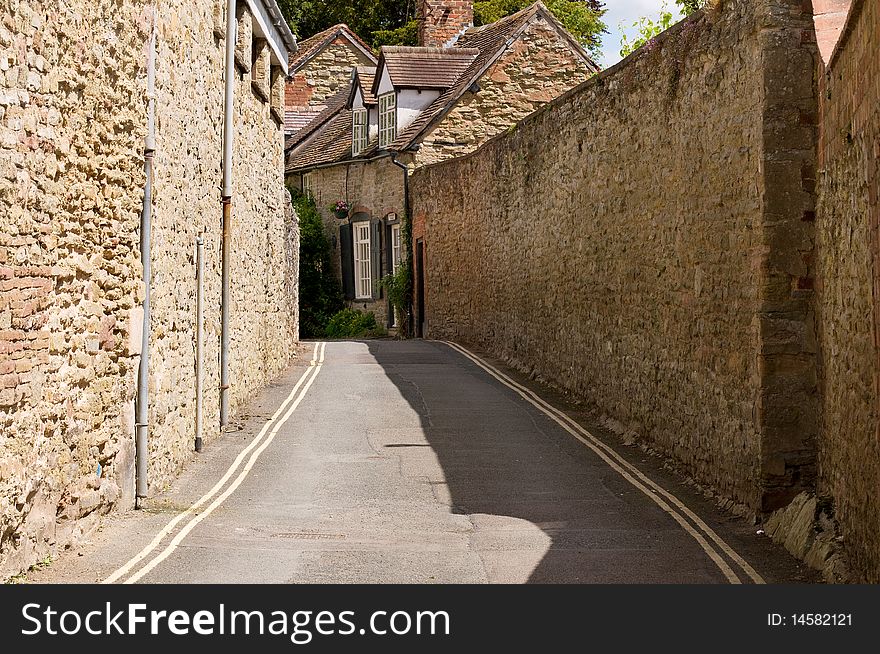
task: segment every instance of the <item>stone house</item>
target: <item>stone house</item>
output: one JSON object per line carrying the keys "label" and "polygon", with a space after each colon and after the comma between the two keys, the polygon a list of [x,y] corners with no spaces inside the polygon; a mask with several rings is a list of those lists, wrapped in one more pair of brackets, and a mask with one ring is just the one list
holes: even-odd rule
{"label": "stone house", "polygon": [[[295,42],[274,0],[239,0],[231,21],[225,19],[230,0],[25,0],[0,4],[0,578],[5,578],[88,535],[108,510],[129,508],[170,481],[195,450],[199,416],[206,444],[220,436],[220,397],[225,389],[228,419],[251,393],[277,375],[296,353],[298,230],[283,180],[284,85]],[[202,394],[196,394],[198,361],[196,299],[200,280],[203,291]],[[227,384],[221,384],[222,303],[227,307]],[[225,67],[231,58],[235,65],[225,94]],[[223,303],[223,270],[228,272],[229,294]],[[231,121],[225,141],[224,115]],[[230,165],[223,165],[226,142]]]}
{"label": "stone house", "polygon": [[370,48],[346,24],[337,24],[301,42],[298,51],[291,58],[289,64],[289,74],[285,92],[285,136],[292,137],[327,108],[327,102],[339,89],[348,85],[352,66],[375,66],[376,58]]}
{"label": "stone house", "polygon": [[[326,107],[297,137],[288,141],[286,165],[288,181],[314,196],[334,245],[345,296],[352,306],[375,312],[378,320],[392,327],[394,322],[379,280],[396,269],[402,257],[401,221],[407,212],[407,176],[421,166],[465,155],[547,102],[569,90],[599,70],[582,47],[541,2],[489,25],[473,28],[473,3],[456,0],[422,0],[420,7],[420,47],[383,47],[375,65],[352,67],[348,84],[327,100]],[[342,223],[329,207],[342,199],[350,208]]]}

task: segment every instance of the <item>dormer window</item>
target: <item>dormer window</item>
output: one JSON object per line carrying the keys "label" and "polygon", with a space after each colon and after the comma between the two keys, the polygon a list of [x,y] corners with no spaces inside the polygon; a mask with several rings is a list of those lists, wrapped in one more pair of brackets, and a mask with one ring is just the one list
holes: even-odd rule
{"label": "dormer window", "polygon": [[368,137],[368,118],[367,109],[355,109],[353,112],[353,130],[352,155],[356,156],[367,149]]}
{"label": "dormer window", "polygon": [[388,147],[396,139],[396,97],[393,91],[378,97],[379,106],[379,147]]}

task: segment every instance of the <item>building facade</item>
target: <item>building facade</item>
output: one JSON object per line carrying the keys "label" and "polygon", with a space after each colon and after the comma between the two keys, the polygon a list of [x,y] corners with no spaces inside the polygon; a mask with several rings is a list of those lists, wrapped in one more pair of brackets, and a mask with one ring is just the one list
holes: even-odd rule
{"label": "building facade", "polygon": [[[414,170],[425,165],[465,155],[539,107],[585,80],[599,70],[581,46],[540,2],[487,26],[472,28],[472,3],[458,0],[425,0],[420,7],[422,45],[418,47],[382,47],[376,66],[359,66],[350,71],[350,82],[307,129],[308,137],[287,144],[287,180],[314,197],[334,244],[346,298],[354,307],[375,312],[378,320],[392,327],[395,321],[379,281],[394,270],[406,253],[400,253],[402,221],[407,212],[406,177]],[[350,208],[342,220],[335,217],[331,207],[342,201]]]}
{"label": "building facade", "polygon": [[[136,470],[146,470],[144,496],[163,488],[192,454],[196,436],[196,294],[199,281],[204,288],[204,441],[219,437],[222,242],[221,198],[227,1],[72,0],[62,4],[40,0],[12,1],[0,10],[0,578],[13,575],[89,534],[105,512],[134,506]],[[229,398],[231,414],[257,388],[279,373],[295,354],[297,329],[296,289],[298,232],[283,180],[283,103],[289,53],[297,47],[273,0],[240,0],[233,25],[236,29],[229,246]],[[137,414],[144,410],[145,457],[138,461],[135,447]],[[145,279],[141,248],[149,242],[150,275]],[[199,238],[205,274],[199,279],[197,258]],[[140,394],[137,377],[142,366],[148,373]]]}
{"label": "building facade", "polygon": [[375,66],[376,58],[370,48],[344,23],[329,28],[301,42],[298,51],[291,57],[289,65],[289,76],[286,86],[285,135],[293,137],[328,107],[328,100],[349,83],[352,68],[358,66]]}

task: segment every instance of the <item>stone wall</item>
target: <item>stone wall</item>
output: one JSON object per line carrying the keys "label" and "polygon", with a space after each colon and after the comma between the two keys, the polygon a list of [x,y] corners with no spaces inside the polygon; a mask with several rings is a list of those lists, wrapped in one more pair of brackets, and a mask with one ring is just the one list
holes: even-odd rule
{"label": "stone wall", "polygon": [[[141,289],[137,231],[144,183],[142,148],[145,130],[144,83],[144,48],[151,21],[145,0],[51,2],[47,0],[6,0],[0,7],[0,579],[18,572],[95,526],[97,516],[120,498],[125,483],[119,475],[132,467],[134,378],[139,347]],[[130,485],[124,502],[131,506],[134,491]]]}
{"label": "stone wall", "polygon": [[540,15],[535,15],[520,35],[490,67],[480,79],[478,93],[466,93],[440,122],[426,133],[417,156],[418,165],[427,165],[471,152],[490,138],[500,133],[539,107],[586,80],[592,73],[566,40]]}
{"label": "stone wall", "polygon": [[[880,225],[880,55],[876,40],[880,30],[880,9],[877,2],[856,0],[838,49],[821,76],[822,126],[817,224],[819,282],[817,297],[822,358],[821,375],[822,395],[819,458],[819,494],[833,497],[848,556],[854,568],[870,582],[880,582],[880,440],[878,436],[880,365],[877,340],[880,311],[877,265],[880,249],[877,232]],[[829,56],[835,43],[828,43]]]}
{"label": "stone wall", "polygon": [[641,439],[679,460],[695,478],[756,512],[781,506],[815,479],[815,388],[813,319],[809,310],[816,111],[813,74],[815,46],[810,11],[794,0],[730,0],[705,14],[697,13],[627,59],[541,109],[470,155],[416,171],[413,177],[413,239],[424,238],[426,250],[426,329],[429,338],[448,338],[476,345],[587,400],[598,412],[617,419]]}
{"label": "stone wall", "polygon": [[296,71],[291,80],[286,84],[286,104],[288,108],[301,108],[321,104],[350,83],[352,67],[376,65],[365,54],[354,46],[346,38],[337,37],[317,55]]}
{"label": "stone wall", "polygon": [[[145,179],[143,171],[147,45],[152,25],[152,3],[138,0],[78,0],[62,3],[11,0],[0,9],[0,367],[0,578],[16,573],[93,530],[101,513],[134,505],[134,399],[141,337],[143,293],[139,225]],[[150,493],[161,490],[191,455],[194,441],[195,379],[195,240],[200,231],[205,235],[206,272],[205,441],[218,437],[219,372],[221,123],[223,107],[223,41],[213,33],[213,0],[163,2],[158,15],[156,79],[156,144],[153,191],[152,308],[150,375]],[[253,92],[249,73],[242,73],[236,88],[236,133],[232,264],[231,403],[233,410],[288,364],[296,348],[297,320],[296,284],[298,231],[283,184],[283,129],[267,102]]]}
{"label": "stone wall", "polygon": [[[159,17],[156,90],[157,136],[154,183],[151,393],[150,485],[157,490],[170,481],[189,456],[195,439],[195,355],[196,237],[203,234],[206,258],[205,301],[205,408],[206,442],[217,436],[219,417],[219,367],[222,218],[220,195],[225,41],[213,33],[212,3],[174,0],[165,3]],[[250,71],[239,69],[235,91],[235,147],[233,157],[233,209],[231,281],[230,398],[232,413],[254,390],[276,376],[290,362],[298,331],[296,300],[286,292],[294,266],[285,253],[285,205],[290,202],[283,184],[283,131],[267,100],[253,91]]]}

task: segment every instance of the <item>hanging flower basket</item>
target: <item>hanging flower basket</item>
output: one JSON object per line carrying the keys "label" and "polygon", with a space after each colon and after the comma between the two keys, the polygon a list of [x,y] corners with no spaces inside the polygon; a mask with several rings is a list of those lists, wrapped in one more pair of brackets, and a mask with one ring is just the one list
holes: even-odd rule
{"label": "hanging flower basket", "polygon": [[333,211],[335,216],[339,219],[343,219],[347,218],[350,208],[347,202],[341,200],[331,207]]}

